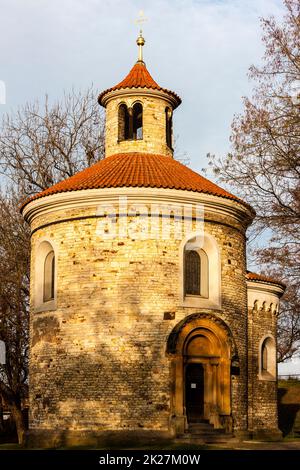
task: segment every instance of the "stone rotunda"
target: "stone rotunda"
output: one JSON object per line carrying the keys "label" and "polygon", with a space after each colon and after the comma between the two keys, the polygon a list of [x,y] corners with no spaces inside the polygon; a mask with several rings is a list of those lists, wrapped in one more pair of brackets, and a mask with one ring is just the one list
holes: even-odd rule
{"label": "stone rotunda", "polygon": [[106,109],[106,152],[103,160],[31,198],[22,206],[22,213],[30,225],[32,235],[30,345],[30,399],[29,442],[37,446],[104,443],[138,440],[148,442],[192,434],[202,426],[222,430],[225,435],[279,438],[277,412],[276,323],[280,299],[285,287],[277,281],[246,271],[246,230],[255,216],[253,209],[237,197],[214,184],[173,158],[172,116],[181,101],[177,94],[158,85],[148,71],[142,57],[143,39],[141,35],[138,39],[139,59],[124,80],[100,94],[98,103]]}

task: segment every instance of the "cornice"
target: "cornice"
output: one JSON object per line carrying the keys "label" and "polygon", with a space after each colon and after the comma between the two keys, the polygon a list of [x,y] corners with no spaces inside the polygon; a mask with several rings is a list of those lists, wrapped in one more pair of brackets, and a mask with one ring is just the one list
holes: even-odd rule
{"label": "cornice", "polygon": [[280,285],[275,282],[267,281],[262,281],[264,282],[258,281],[248,280],[246,281],[247,285],[247,290],[250,291],[258,291],[262,292],[276,295],[280,297],[282,296],[285,290],[285,287]]}
{"label": "cornice", "polygon": [[176,95],[171,94],[166,91],[153,89],[143,88],[124,88],[117,90],[113,90],[109,92],[102,97],[101,102],[102,106],[106,107],[109,102],[114,99],[118,97],[129,97],[133,96],[144,97],[159,98],[163,99],[169,103],[174,110],[180,103],[180,99],[176,97]]}
{"label": "cornice", "polygon": [[[196,205],[203,204],[205,212],[209,212],[210,216],[216,215],[216,219],[219,216],[226,217],[226,224],[234,226],[233,221],[237,222],[245,228],[252,222],[253,216],[250,209],[236,201],[203,193],[182,190],[154,188],[127,188],[107,188],[73,191],[45,196],[31,201],[23,208],[22,213],[24,217],[30,224],[39,217],[65,211],[65,212],[76,209],[82,209],[90,207],[97,207],[102,204],[119,204],[119,197],[127,197],[127,205],[136,204],[159,204],[162,206],[165,204]],[[67,214],[65,218],[70,218]],[[64,219],[60,216],[60,221]]]}

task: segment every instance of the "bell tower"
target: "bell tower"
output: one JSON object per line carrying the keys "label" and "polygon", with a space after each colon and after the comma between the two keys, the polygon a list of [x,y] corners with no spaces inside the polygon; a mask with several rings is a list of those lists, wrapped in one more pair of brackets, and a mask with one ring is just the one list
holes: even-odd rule
{"label": "bell tower", "polygon": [[135,152],[156,154],[173,157],[173,130],[172,122],[174,109],[182,102],[177,94],[158,85],[149,72],[143,59],[143,48],[145,41],[141,31],[137,41],[138,49],[138,60],[125,78],[117,85],[102,92],[98,99],[99,104],[106,108],[106,133],[105,156],[123,153],[131,153]]}

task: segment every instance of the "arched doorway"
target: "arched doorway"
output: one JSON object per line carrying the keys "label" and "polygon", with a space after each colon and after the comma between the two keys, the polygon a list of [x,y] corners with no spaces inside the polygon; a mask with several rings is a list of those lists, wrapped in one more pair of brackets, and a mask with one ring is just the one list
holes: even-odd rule
{"label": "arched doorway", "polygon": [[206,420],[213,424],[215,428],[222,428],[231,429],[231,379],[230,370],[232,357],[237,357],[237,355],[231,333],[225,322],[211,314],[194,314],[186,318],[175,327],[169,337],[167,351],[170,355],[172,360],[172,415],[175,422],[176,434],[188,429],[189,424]]}

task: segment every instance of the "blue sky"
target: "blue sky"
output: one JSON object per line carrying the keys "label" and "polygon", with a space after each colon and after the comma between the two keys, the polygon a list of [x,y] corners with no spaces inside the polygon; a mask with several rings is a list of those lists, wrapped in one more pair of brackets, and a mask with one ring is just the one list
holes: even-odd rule
{"label": "blue sky", "polygon": [[137,59],[137,48],[135,41],[138,34],[138,26],[133,22],[142,8],[148,20],[144,27],[145,40],[144,57],[148,68],[154,79],[162,86],[176,91],[183,98],[183,103],[175,113],[174,124],[178,142],[179,153],[188,155],[192,169],[200,171],[206,164],[205,155],[209,152],[224,156],[229,149],[230,125],[234,114],[241,110],[241,97],[251,93],[251,85],[247,77],[248,67],[253,63],[259,63],[263,54],[259,18],[273,14],[280,19],[284,12],[282,0],[153,0],[149,1],[123,0],[0,0],[0,79],[6,84],[6,105],[0,104],[0,119],[4,112],[10,112],[26,102],[41,99],[47,93],[52,100],[60,97],[65,90],[86,88],[93,83],[99,92],[119,82],[127,73]]}
{"label": "blue sky", "polygon": [[149,19],[144,28],[146,43],[144,53],[146,64],[154,78],[160,84],[177,92],[184,101],[175,114],[175,134],[179,135],[178,144],[180,153],[186,152],[195,170],[200,170],[206,163],[205,154],[210,153],[225,154],[229,148],[230,125],[234,113],[241,109],[241,96],[249,94],[251,87],[246,75],[249,64],[259,62],[263,52],[260,36],[259,17],[271,14],[281,17],[283,9],[281,0],[171,0],[135,1],[131,0],[0,0],[1,9],[0,48],[0,80],[5,81],[7,93],[7,105],[0,105],[0,115],[28,101],[43,97],[46,91],[52,100],[62,95],[63,89],[86,88],[92,83],[100,91],[117,83],[125,76],[137,58],[137,49],[135,42],[139,27],[133,22],[141,8]]}

